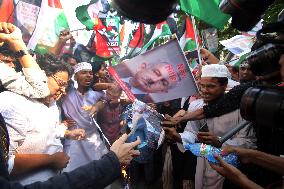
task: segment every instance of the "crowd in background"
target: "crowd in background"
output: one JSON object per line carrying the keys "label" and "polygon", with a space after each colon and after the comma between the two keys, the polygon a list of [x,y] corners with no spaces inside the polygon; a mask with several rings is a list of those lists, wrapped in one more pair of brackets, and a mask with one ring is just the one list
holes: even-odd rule
{"label": "crowd in background", "polygon": [[[105,62],[87,62],[79,55],[75,53],[75,42],[71,34],[67,31],[62,31],[58,41],[48,54],[41,55],[34,52],[29,52],[21,39],[20,31],[15,26],[5,23],[0,23],[0,41],[3,41],[0,48],[0,78],[1,82],[0,105],[0,112],[6,124],[9,135],[9,146],[5,145],[3,162],[7,162],[8,173],[7,177],[24,185],[28,185],[40,181],[44,181],[56,175],[70,172],[95,160],[99,160],[112,150],[111,146],[118,140],[127,126],[127,122],[122,115],[128,105],[132,102],[108,72],[107,67],[112,66]],[[253,74],[250,69],[250,65],[245,62],[241,63],[239,67],[233,67],[222,63],[211,53],[205,49],[200,50],[203,61],[192,73],[199,90],[199,94],[156,104],[149,105],[163,115],[167,115],[167,120],[163,123],[166,138],[163,144],[159,149],[148,153],[149,157],[143,162],[139,157],[132,159],[136,152],[132,152],[131,156],[119,161],[129,166],[123,167],[127,174],[125,178],[122,173],[114,182],[110,182],[106,188],[123,188],[127,182],[131,188],[162,188],[166,189],[215,188],[236,188],[240,186],[230,181],[242,178],[248,178],[259,184],[253,187],[259,187],[279,181],[279,176],[264,177],[270,174],[265,170],[260,170],[250,164],[245,166],[246,160],[242,161],[240,167],[244,174],[234,170],[223,172],[227,165],[218,158],[221,162],[221,167],[209,163],[206,159],[194,156],[190,151],[185,151],[182,144],[200,142],[220,148],[225,148],[224,153],[234,152],[244,159],[253,159],[244,155],[257,153],[256,149],[267,148],[256,140],[256,129],[252,126],[247,126],[223,144],[219,142],[218,138],[243,121],[238,107],[219,116],[213,115],[218,109],[211,108],[212,115],[204,113],[199,117],[189,118],[192,114],[187,117],[188,113],[200,110],[205,105],[209,106],[215,102],[226,103],[223,99],[225,95],[240,85],[255,82],[261,82],[268,79]],[[67,39],[72,41],[69,52],[61,53]],[[282,80],[274,79],[273,83],[278,83]],[[235,178],[226,179],[230,175]]]}

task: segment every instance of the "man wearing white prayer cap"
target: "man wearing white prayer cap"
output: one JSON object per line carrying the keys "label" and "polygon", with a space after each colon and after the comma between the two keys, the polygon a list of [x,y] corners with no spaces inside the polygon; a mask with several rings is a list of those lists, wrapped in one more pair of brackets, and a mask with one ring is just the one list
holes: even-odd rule
{"label": "man wearing white prayer cap", "polygon": [[74,88],[76,88],[77,90],[78,86],[77,79],[75,79],[75,77],[76,73],[77,73],[82,70],[85,70],[92,71],[92,65],[90,63],[86,62],[82,62],[80,63],[79,63],[73,66],[74,74],[72,77],[73,84]]}
{"label": "man wearing white prayer cap", "polygon": [[225,92],[227,92],[232,88],[237,85],[239,85],[239,82],[237,82],[231,79],[231,75],[228,69],[225,65],[215,64],[211,64],[202,67],[202,75],[204,76],[219,77],[219,78],[223,77],[225,78],[226,76],[227,80],[226,88]]}
{"label": "man wearing white prayer cap", "polygon": [[86,62],[83,62],[79,63],[73,66],[74,72],[75,74],[82,70],[92,70],[92,65],[90,63]]}
{"label": "man wearing white prayer cap", "polygon": [[[178,141],[182,141],[183,145],[190,143],[195,143],[196,141],[214,146],[219,148],[228,145],[238,146],[248,148],[256,148],[255,142],[256,140],[253,130],[246,127],[241,130],[230,139],[221,144],[218,139],[229,131],[231,130],[243,120],[238,109],[234,111],[218,117],[195,121],[188,121],[183,133],[176,133],[175,129],[171,129],[167,132],[174,136]],[[202,99],[199,99],[190,103],[188,110],[188,112],[194,111],[201,108],[204,104],[208,104],[219,99],[224,95],[228,81],[228,76],[227,67],[223,65],[212,64],[210,65],[206,65],[202,67],[202,73],[200,81],[200,91]],[[211,167],[206,159],[199,157],[197,159],[195,182],[195,189],[218,189],[223,187],[224,178],[215,171]],[[201,125],[203,129],[200,131]]]}
{"label": "man wearing white prayer cap", "polygon": [[202,73],[200,81],[200,85],[201,95],[203,99],[205,102],[209,102],[218,98],[222,96],[224,93],[227,87],[228,81],[228,70],[226,66],[225,65],[213,64],[209,64],[211,65],[206,65],[202,67]]}
{"label": "man wearing white prayer cap", "polygon": [[103,155],[107,153],[108,151],[105,144],[102,140],[98,129],[96,124],[92,119],[94,111],[99,111],[103,106],[104,99],[105,95],[104,92],[93,91],[91,88],[91,84],[93,83],[93,78],[92,65],[86,62],[82,62],[77,64],[73,67],[75,75],[74,78],[78,84],[78,89],[72,88],[71,89],[63,100],[62,106],[66,118],[74,120],[76,123],[75,128],[80,128],[85,129],[86,133],[86,139],[75,142],[67,139],[64,143],[64,149],[66,153],[70,156],[70,160],[68,166],[62,171],[69,172],[80,166],[84,165],[88,163],[92,160],[96,160],[100,159]]}

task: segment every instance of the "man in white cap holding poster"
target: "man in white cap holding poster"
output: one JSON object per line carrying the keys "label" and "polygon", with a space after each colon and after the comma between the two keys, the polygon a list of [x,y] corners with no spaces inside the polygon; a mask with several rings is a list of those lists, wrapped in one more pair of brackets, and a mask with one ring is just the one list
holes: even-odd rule
{"label": "man in white cap holding poster", "polygon": [[64,144],[64,150],[70,157],[70,161],[67,167],[62,171],[69,172],[80,166],[84,165],[88,163],[92,160],[96,160],[100,159],[103,155],[107,153],[108,151],[101,137],[96,125],[93,120],[94,113],[103,107],[103,99],[105,95],[104,92],[99,92],[91,90],[91,85],[93,81],[93,76],[92,67],[90,63],[82,62],[77,64],[73,67],[75,76],[74,77],[78,84],[78,89],[72,88],[71,89],[63,100],[62,107],[66,118],[74,120],[77,123],[69,129],[84,128],[86,132],[86,139],[75,142],[70,140],[66,140]]}
{"label": "man in white cap holding poster", "polygon": [[[221,145],[217,138],[222,136],[236,126],[243,120],[238,109],[222,116],[198,121],[188,121],[185,129],[183,133],[177,133],[175,128],[165,128],[166,135],[170,138],[183,143],[183,144],[199,142],[202,143],[209,144],[216,147],[223,147],[227,145],[238,146],[246,148],[255,148],[255,139],[253,130],[246,127],[244,128],[231,138]],[[202,73],[200,81],[200,90],[202,98],[192,102],[189,106],[188,113],[202,107],[205,104],[209,104],[219,99],[224,95],[228,82],[228,71],[225,65],[212,64],[210,65],[206,65],[202,67]],[[198,189],[206,189],[204,188],[217,189],[222,188],[224,180],[224,178],[211,168],[207,160],[203,158],[198,157],[197,160],[195,180],[195,188]]]}

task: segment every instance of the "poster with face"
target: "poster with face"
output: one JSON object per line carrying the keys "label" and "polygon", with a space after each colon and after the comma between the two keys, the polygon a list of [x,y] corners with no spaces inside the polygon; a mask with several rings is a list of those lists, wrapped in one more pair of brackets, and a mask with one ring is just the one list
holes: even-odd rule
{"label": "poster with face", "polygon": [[165,44],[146,52],[131,59],[125,60],[121,63],[113,67],[117,74],[124,83],[138,100],[145,102],[153,102],[155,103],[167,101],[183,97],[193,95],[197,93],[197,88],[185,57],[180,47],[177,39],[173,39]]}

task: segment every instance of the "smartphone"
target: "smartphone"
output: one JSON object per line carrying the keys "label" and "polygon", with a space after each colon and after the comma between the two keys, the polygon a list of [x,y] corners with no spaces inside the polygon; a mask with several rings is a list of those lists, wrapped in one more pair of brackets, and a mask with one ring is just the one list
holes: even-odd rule
{"label": "smartphone", "polygon": [[205,123],[199,128],[199,132],[209,132],[208,125],[207,127],[207,123]]}

